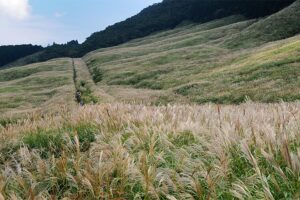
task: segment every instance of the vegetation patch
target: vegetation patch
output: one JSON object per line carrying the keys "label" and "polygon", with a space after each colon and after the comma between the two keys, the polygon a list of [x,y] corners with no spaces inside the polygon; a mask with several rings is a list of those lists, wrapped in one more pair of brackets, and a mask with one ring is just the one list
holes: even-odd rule
{"label": "vegetation patch", "polygon": [[132,85],[136,88],[143,88],[154,89],[158,90],[163,89],[164,86],[157,80],[159,77],[170,72],[170,69],[164,69],[166,70],[161,70],[145,72],[140,74],[135,74],[128,77],[124,79],[116,79],[108,82],[108,84],[113,85]]}
{"label": "vegetation patch", "polygon": [[16,87],[2,87],[4,88],[0,88],[0,93],[11,93],[16,92],[20,89]]}
{"label": "vegetation patch", "polygon": [[180,94],[184,96],[187,96],[191,93],[189,92],[195,88],[198,88],[208,86],[208,84],[204,85],[200,84],[193,84],[185,86],[184,86],[180,88],[175,90],[176,95],[177,94]]}
{"label": "vegetation patch", "polygon": [[180,133],[179,134],[178,132],[176,136],[171,139],[173,140],[171,140],[173,144],[177,147],[189,146],[194,144],[195,142],[196,144],[196,138],[195,138],[193,133],[190,131],[185,131]]}
{"label": "vegetation patch", "polygon": [[82,152],[88,151],[90,147],[92,142],[95,142],[96,138],[96,134],[99,134],[99,130],[94,126],[91,124],[79,124],[75,126],[66,127],[66,131],[67,130],[72,133],[71,135],[71,139],[74,140],[74,137],[77,136],[80,144],[80,148]]}
{"label": "vegetation patch", "polygon": [[79,124],[75,126],[67,126],[61,129],[49,130],[48,131],[40,129],[34,132],[30,133],[26,133],[22,140],[22,143],[31,150],[38,150],[40,154],[43,158],[47,158],[52,155],[55,155],[56,157],[61,156],[62,152],[67,150],[68,141],[69,142],[75,143],[74,137],[77,136],[80,144],[80,150],[83,152],[87,151],[90,147],[91,143],[95,141],[95,137],[97,133],[97,129],[93,125],[89,124]]}
{"label": "vegetation patch", "polygon": [[38,130],[37,132],[26,134],[23,139],[23,143],[30,149],[37,149],[43,158],[50,157],[48,156],[54,155],[57,157],[61,155],[62,152],[66,145],[66,140],[65,140],[62,132],[58,130],[59,131],[52,131]]}
{"label": "vegetation patch", "polygon": [[15,118],[6,118],[4,119],[0,119],[0,126],[5,127],[9,126],[10,125],[15,124],[19,121]]}
{"label": "vegetation patch", "polygon": [[84,80],[80,80],[80,81],[76,83],[76,87],[78,92],[80,92],[81,96],[80,97],[79,104],[80,102],[81,101],[82,101],[86,104],[93,103],[97,103],[98,101],[97,97],[96,97],[93,95],[89,85]]}
{"label": "vegetation patch", "polygon": [[9,81],[13,80],[27,77],[40,72],[53,71],[55,67],[55,66],[50,65],[46,65],[46,66],[26,68],[27,67],[22,68],[10,69],[1,71],[0,76],[0,82]]}
{"label": "vegetation patch", "polygon": [[0,99],[0,109],[7,109],[11,108],[11,109],[19,107],[25,100],[26,102],[26,98],[22,97],[8,97],[10,98]]}
{"label": "vegetation patch", "polygon": [[46,87],[50,86],[53,88],[61,86],[66,85],[70,79],[71,78],[63,76],[59,76],[57,77],[34,77],[23,80],[18,82],[19,85],[20,83],[23,87],[25,86],[32,87],[29,89],[36,87],[42,87],[40,86]]}
{"label": "vegetation patch", "polygon": [[94,76],[92,76],[95,83],[101,82],[103,79],[103,72],[100,68],[96,67],[94,69],[93,67],[92,74]]}

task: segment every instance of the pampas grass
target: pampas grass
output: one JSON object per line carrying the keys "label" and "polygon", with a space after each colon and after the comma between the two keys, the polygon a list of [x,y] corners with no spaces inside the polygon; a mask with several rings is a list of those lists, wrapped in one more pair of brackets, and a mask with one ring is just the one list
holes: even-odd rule
{"label": "pampas grass", "polygon": [[[61,113],[23,121],[0,129],[1,133],[0,186],[0,199],[166,199],[170,200],[179,199],[299,199],[300,151],[300,103],[261,104],[248,102],[238,106],[221,106],[210,104],[199,106],[172,105],[157,107],[153,106],[118,104],[108,104],[84,106],[72,111],[65,111]],[[34,134],[61,135],[61,141],[53,140],[40,146]]]}

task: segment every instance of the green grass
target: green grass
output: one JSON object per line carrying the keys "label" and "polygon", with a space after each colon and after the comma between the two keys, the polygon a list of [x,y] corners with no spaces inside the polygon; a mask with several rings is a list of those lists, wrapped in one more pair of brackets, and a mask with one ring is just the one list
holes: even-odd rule
{"label": "green grass", "polygon": [[67,126],[60,129],[46,130],[38,129],[37,131],[25,134],[20,145],[23,144],[31,150],[38,150],[40,154],[43,158],[48,158],[52,155],[58,157],[62,155],[63,151],[68,150],[65,148],[69,138],[74,144],[75,142],[74,137],[77,136],[80,143],[80,150],[83,152],[87,151],[90,147],[91,143],[95,141],[95,137],[97,130],[93,125],[89,124],[79,124],[75,126]]}
{"label": "green grass", "polygon": [[28,134],[23,138],[23,143],[30,149],[35,149],[39,150],[40,153],[43,158],[47,158],[51,155],[55,155],[56,157],[60,156],[63,150],[66,143],[61,132],[46,131],[42,130],[38,130],[37,132]]}
{"label": "green grass", "polygon": [[0,126],[5,127],[9,126],[7,125],[16,124],[18,122],[17,118],[8,118],[6,119],[0,119]]}
{"label": "green grass", "polygon": [[93,79],[95,83],[101,82],[103,78],[103,71],[102,73],[101,69],[97,68],[94,68],[93,71],[92,75],[93,73]]}
{"label": "green grass", "polygon": [[34,67],[28,67],[16,68],[12,68],[8,70],[5,70],[1,71],[0,76],[0,82],[9,81],[22,78],[27,77],[34,74],[41,72],[51,71],[55,70],[56,67],[52,65],[42,65],[44,66]]}
{"label": "green grass", "polygon": [[[99,130],[92,124],[86,122],[74,125],[70,125],[68,124],[63,127],[55,129],[42,129],[40,128],[36,130],[24,133],[24,135],[17,143],[1,144],[0,149],[0,153],[6,156],[2,159],[0,159],[0,164],[3,164],[9,158],[9,154],[12,155],[14,150],[15,151],[18,149],[26,146],[29,150],[33,151],[37,151],[41,157],[45,159],[49,158],[53,155],[56,157],[62,156],[64,151],[68,151],[67,146],[70,143],[75,144],[75,137],[77,137],[80,144],[80,151],[85,152],[89,150],[92,143],[96,141],[96,135],[99,134]],[[6,120],[1,120],[0,123],[1,126],[6,127],[9,125],[16,125],[18,121],[17,119],[8,119]]]}
{"label": "green grass", "polygon": [[81,94],[81,100],[86,104],[92,103],[96,103],[98,102],[98,98],[92,94],[92,91],[90,87],[84,80],[80,80],[80,81],[76,83],[77,92],[78,90]]}

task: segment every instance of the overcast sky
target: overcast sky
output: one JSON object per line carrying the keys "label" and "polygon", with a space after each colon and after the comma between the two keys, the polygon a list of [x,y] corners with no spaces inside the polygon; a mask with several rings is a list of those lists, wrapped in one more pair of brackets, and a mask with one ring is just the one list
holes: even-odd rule
{"label": "overcast sky", "polygon": [[77,39],[80,43],[93,32],[101,30],[110,25],[136,14],[144,8],[154,3],[161,2],[161,0],[0,0],[0,45],[17,44],[24,44],[28,43],[46,45],[54,42],[59,43],[64,43],[73,39]]}

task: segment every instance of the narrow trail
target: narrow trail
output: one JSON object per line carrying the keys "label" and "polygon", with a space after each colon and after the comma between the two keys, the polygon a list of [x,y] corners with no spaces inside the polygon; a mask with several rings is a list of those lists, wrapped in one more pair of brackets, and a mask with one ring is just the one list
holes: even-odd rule
{"label": "narrow trail", "polygon": [[[80,58],[73,58],[72,61],[72,63],[74,71],[74,81],[77,92],[79,88],[77,87],[83,87],[81,86],[87,87],[88,90],[90,90],[90,95],[95,97],[97,98],[99,102],[110,102],[114,101],[114,97],[111,96],[104,91],[95,84],[89,71],[87,66],[84,61]],[[82,99],[84,99],[83,96]]]}
{"label": "narrow trail", "polygon": [[75,101],[81,105],[85,104],[84,103],[81,97],[81,94],[78,88],[77,70],[76,68],[74,59],[72,59],[72,63],[73,75],[73,79],[75,90],[75,95],[74,93],[75,99]]}

